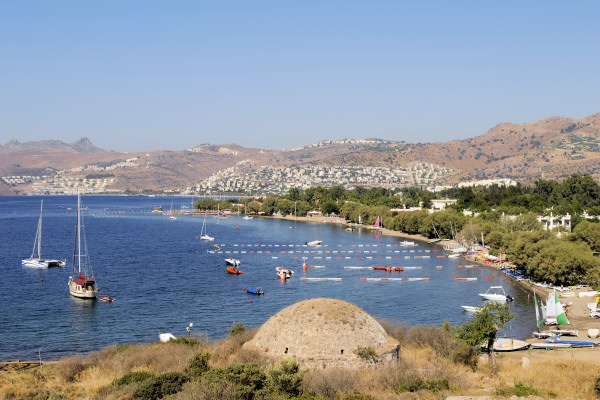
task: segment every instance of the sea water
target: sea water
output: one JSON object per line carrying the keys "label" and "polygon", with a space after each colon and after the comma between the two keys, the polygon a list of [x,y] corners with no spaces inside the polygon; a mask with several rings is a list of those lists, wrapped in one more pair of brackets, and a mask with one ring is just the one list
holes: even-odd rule
{"label": "sea water", "polygon": [[[178,336],[187,336],[186,328],[192,323],[191,333],[217,340],[227,336],[227,327],[240,321],[250,328],[257,327],[280,310],[300,300],[319,297],[338,298],[355,304],[376,318],[409,325],[441,325],[446,319],[453,324],[461,323],[470,316],[459,306],[483,304],[480,295],[492,285],[502,285],[516,300],[510,305],[515,316],[503,334],[522,339],[528,337],[535,326],[533,299],[529,292],[499,271],[488,267],[460,268],[470,263],[461,258],[447,258],[440,247],[420,242],[415,246],[403,247],[400,239],[364,229],[347,232],[343,226],[261,218],[246,220],[236,216],[216,219],[211,216],[177,216],[177,220],[150,211],[156,206],[180,208],[192,206],[192,198],[105,196],[82,196],[82,202],[87,246],[100,294],[114,297],[114,303],[76,299],[69,294],[67,283],[72,270],[77,200],[75,196],[54,196],[6,197],[0,198],[0,360],[33,359],[54,360],[70,354],[85,354],[110,345],[146,343],[158,340],[158,334],[168,332]],[[21,266],[21,260],[30,256],[38,223],[40,202],[44,198],[42,257],[68,259],[66,268],[34,269]],[[352,269],[344,267],[371,267],[377,265],[420,267],[392,273],[367,269]],[[226,274],[225,258],[239,258],[243,275]],[[288,281],[278,280],[275,268],[285,266],[295,272]],[[360,278],[430,278],[422,281],[368,281]],[[248,286],[260,286],[265,294],[261,296],[250,295],[242,289]],[[205,220],[208,235],[216,238],[213,243],[198,239]],[[308,247],[305,242],[322,239],[323,246]],[[306,280],[300,278],[341,278],[340,281]],[[473,277],[476,281],[454,280],[454,277]],[[301,264],[305,261],[309,267],[304,271]],[[212,253],[214,243],[221,249]]]}

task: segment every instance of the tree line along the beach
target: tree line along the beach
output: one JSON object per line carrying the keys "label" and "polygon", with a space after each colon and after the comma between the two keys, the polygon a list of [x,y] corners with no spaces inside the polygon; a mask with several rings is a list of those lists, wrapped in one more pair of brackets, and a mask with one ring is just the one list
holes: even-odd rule
{"label": "tree line along the beach", "polygon": [[[574,174],[560,182],[540,179],[529,185],[503,186],[499,185],[453,188],[436,193],[414,187],[395,190],[359,187],[349,190],[336,186],[329,188],[313,187],[303,190],[292,188],[286,195],[217,201],[213,199],[200,199],[195,203],[196,209],[234,209],[243,205],[242,211],[250,214],[306,216],[311,210],[319,210],[324,215],[337,215],[349,222],[372,225],[378,216],[386,229],[423,236],[427,238],[453,239],[467,246],[488,246],[491,255],[504,254],[517,268],[526,272],[532,279],[566,285],[583,283],[596,287],[600,286],[600,258],[593,254],[600,251],[600,220],[594,216],[600,215],[600,186],[591,176]],[[551,214],[555,216],[571,215],[570,231],[560,228],[545,231],[537,216]],[[447,206],[445,210],[432,213],[428,211],[434,199],[457,199],[456,203]],[[399,212],[391,209],[406,209],[421,205],[421,211]]]}

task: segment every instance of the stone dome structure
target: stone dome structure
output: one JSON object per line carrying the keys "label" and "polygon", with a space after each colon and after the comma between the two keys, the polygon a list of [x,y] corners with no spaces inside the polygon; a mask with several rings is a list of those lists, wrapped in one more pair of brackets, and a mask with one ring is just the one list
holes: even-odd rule
{"label": "stone dome structure", "polygon": [[253,339],[245,344],[246,348],[254,348],[273,358],[295,358],[302,365],[313,367],[356,367],[363,366],[369,361],[357,356],[354,351],[360,346],[364,348],[371,347],[377,354],[377,358],[368,362],[380,361],[393,361],[399,357],[399,346],[396,340],[388,336],[382,326],[373,318],[357,306],[341,300],[324,298],[316,298],[296,303],[284,309],[273,316],[258,330]]}

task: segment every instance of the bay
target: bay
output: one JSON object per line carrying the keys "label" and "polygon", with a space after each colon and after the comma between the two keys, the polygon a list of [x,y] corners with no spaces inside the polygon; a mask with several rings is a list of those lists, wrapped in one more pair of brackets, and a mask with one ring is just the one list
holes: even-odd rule
{"label": "bay", "polygon": [[[346,232],[342,226],[260,218],[247,220],[234,216],[224,219],[206,218],[207,232],[216,239],[211,243],[199,240],[203,216],[179,216],[173,220],[164,215],[150,213],[155,206],[191,207],[192,198],[176,197],[82,196],[87,245],[100,294],[115,297],[114,303],[76,299],[69,295],[67,284],[71,269],[75,228],[76,196],[3,196],[0,201],[0,360],[33,359],[53,360],[72,354],[84,354],[114,344],[137,344],[157,341],[159,333],[169,332],[177,336],[187,335],[185,328],[193,322],[192,333],[217,340],[227,336],[227,328],[235,322],[243,322],[250,328],[258,327],[280,310],[300,300],[319,297],[339,298],[355,304],[376,318],[409,325],[441,325],[446,318],[454,325],[469,317],[460,306],[482,304],[479,294],[493,285],[502,285],[515,299],[511,306],[515,316],[504,334],[521,339],[528,337],[535,326],[533,299],[527,290],[492,267],[458,268],[466,262],[462,259],[437,258],[445,254],[440,247],[419,242],[415,247],[401,247],[402,239],[376,234],[369,230]],[[21,267],[21,260],[31,254],[42,197],[44,202],[42,257],[67,259],[67,267],[42,270]],[[345,267],[388,265],[422,268],[390,273],[368,269],[349,269]],[[244,275],[230,275],[225,272],[225,258],[239,258]],[[285,266],[296,272],[286,283],[277,279],[275,267]],[[430,278],[424,281],[365,281],[360,278],[422,278]],[[247,286],[260,286],[266,294],[257,298],[242,290]],[[304,242],[322,239],[323,247],[307,247]],[[300,278],[343,278],[339,281],[309,281]],[[301,269],[304,256],[308,265],[326,267]],[[474,281],[453,280],[455,276],[478,278]],[[211,244],[218,244],[222,250],[213,254]]]}

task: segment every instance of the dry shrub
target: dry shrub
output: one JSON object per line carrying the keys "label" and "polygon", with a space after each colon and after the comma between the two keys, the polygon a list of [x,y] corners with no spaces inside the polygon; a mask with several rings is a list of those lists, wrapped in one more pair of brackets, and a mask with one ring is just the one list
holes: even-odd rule
{"label": "dry shrub", "polygon": [[311,392],[324,397],[332,399],[354,392],[360,389],[357,385],[359,378],[360,371],[335,368],[334,369],[312,370],[308,371],[304,376],[301,388],[303,392]]}
{"label": "dry shrub", "polygon": [[[233,362],[238,362],[233,360],[237,354],[241,358],[244,352],[241,352],[243,344],[252,339],[256,333],[256,329],[252,330],[248,330],[229,336],[225,339],[216,343],[211,349],[211,365],[218,367],[223,367]],[[256,358],[251,362],[257,363]]]}
{"label": "dry shrub", "polygon": [[172,396],[173,399],[180,400],[228,400],[236,398],[236,390],[235,385],[224,381],[218,382],[209,384],[198,382],[196,382],[186,385],[182,391]]}
{"label": "dry shrub", "polygon": [[52,369],[54,374],[57,378],[63,382],[68,383],[75,382],[79,376],[88,366],[84,359],[80,356],[72,356],[74,357],[69,357],[54,363]]}
{"label": "dry shrub", "polygon": [[404,337],[410,328],[403,324],[393,323],[386,319],[377,322],[383,327],[387,334],[400,342],[404,342]]}
{"label": "dry shrub", "polygon": [[199,350],[185,344],[168,342],[148,345],[141,345],[121,347],[111,347],[90,355],[90,360],[98,369],[100,374],[106,375],[112,379],[120,377],[127,373],[136,371],[145,370],[158,373],[177,371],[182,371],[193,356]]}

